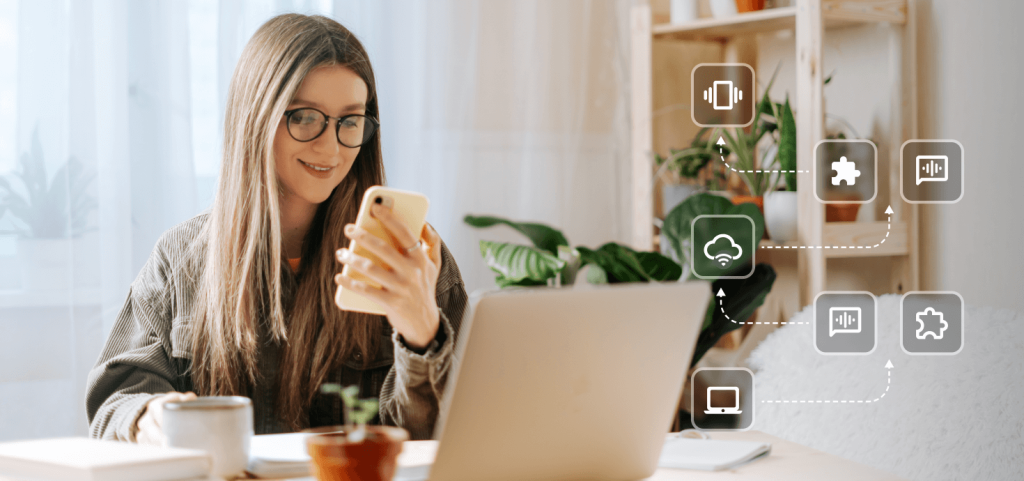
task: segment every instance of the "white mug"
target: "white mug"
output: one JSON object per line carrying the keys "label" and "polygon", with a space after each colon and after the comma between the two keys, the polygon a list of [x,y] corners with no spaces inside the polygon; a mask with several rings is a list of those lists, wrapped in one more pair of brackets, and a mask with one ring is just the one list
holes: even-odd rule
{"label": "white mug", "polygon": [[254,433],[252,404],[250,398],[239,396],[209,396],[187,401],[167,402],[164,407],[162,428],[165,446],[199,449],[207,451],[212,460],[211,475],[229,479],[243,476],[248,466],[251,439]]}

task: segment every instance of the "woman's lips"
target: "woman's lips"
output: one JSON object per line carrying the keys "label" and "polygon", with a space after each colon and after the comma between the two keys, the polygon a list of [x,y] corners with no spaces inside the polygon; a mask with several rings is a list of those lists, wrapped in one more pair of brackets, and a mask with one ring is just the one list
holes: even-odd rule
{"label": "woman's lips", "polygon": [[[333,173],[333,167],[328,168],[328,170],[318,170],[312,167],[316,164],[309,164],[301,160],[299,162],[308,173],[313,176],[322,179],[331,177]],[[321,166],[315,166],[318,167],[323,167]]]}

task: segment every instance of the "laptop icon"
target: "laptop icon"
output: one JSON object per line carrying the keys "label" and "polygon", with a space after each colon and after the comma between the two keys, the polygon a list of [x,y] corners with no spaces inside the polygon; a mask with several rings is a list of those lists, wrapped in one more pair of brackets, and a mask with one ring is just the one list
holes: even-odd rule
{"label": "laptop icon", "polygon": [[742,412],[739,408],[739,387],[707,387],[707,408],[704,414],[741,414]]}

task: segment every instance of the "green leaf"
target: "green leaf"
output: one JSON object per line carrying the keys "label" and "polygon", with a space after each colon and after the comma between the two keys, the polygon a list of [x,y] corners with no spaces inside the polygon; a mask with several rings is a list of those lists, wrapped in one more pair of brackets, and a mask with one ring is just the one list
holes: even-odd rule
{"label": "green leaf", "polygon": [[796,128],[795,121],[788,98],[788,95],[782,108],[782,117],[779,132],[780,133],[778,158],[781,170],[790,171],[783,174],[788,191],[796,191],[797,187],[797,175],[795,172],[797,164],[796,153]]}
{"label": "green leaf", "polygon": [[632,249],[614,242],[610,242],[595,250],[584,247],[576,247],[580,253],[582,265],[595,264],[605,271],[609,283],[643,282],[651,280],[640,263]]}
{"label": "green leaf", "polygon": [[464,222],[469,225],[474,227],[481,228],[502,224],[509,226],[528,237],[536,247],[556,256],[560,245],[568,246],[569,243],[565,236],[558,230],[544,224],[534,223],[517,222],[493,216],[476,216],[468,215],[464,217]]}
{"label": "green leaf", "polygon": [[679,280],[682,274],[682,267],[671,259],[656,252],[637,252],[635,255],[644,271],[652,280],[659,281],[674,281]]}
{"label": "green leaf", "polygon": [[722,279],[714,281],[711,288],[713,294],[721,290],[725,293],[725,297],[712,296],[691,363],[691,367],[696,364],[711,347],[715,345],[723,335],[742,326],[763,303],[771,289],[777,274],[769,264],[757,264],[751,276],[745,279]]}
{"label": "green leaf", "polygon": [[595,264],[590,264],[587,269],[587,273],[586,278],[588,283],[593,284],[608,284],[608,277],[606,272],[599,265]]}
{"label": "green leaf", "polygon": [[488,266],[499,275],[496,280],[501,287],[506,287],[512,285],[540,285],[545,284],[547,279],[554,277],[565,265],[565,261],[535,247],[488,241],[480,241],[481,254]]}
{"label": "green leaf", "polygon": [[690,253],[689,246],[691,231],[691,224],[694,218],[703,214],[725,214],[731,208],[732,204],[729,200],[723,197],[706,193],[701,193],[691,196],[670,211],[663,223],[662,231],[668,239],[671,247],[676,253],[677,258],[684,263],[688,263]]}
{"label": "green leaf", "polygon": [[[694,219],[701,215],[746,215],[754,222],[754,239],[759,240],[763,237],[764,229],[764,220],[763,216],[754,204],[746,203],[735,205],[723,197],[705,193],[701,193],[690,197],[669,212],[663,224],[662,231],[668,239],[671,247],[676,251],[677,257],[686,263],[690,263],[692,224]],[[737,264],[721,275],[727,275],[742,269],[749,269],[749,264],[743,265]],[[729,232],[720,232],[710,233],[706,232],[699,234],[699,238],[713,239],[717,234]],[[740,238],[735,234],[730,234],[735,238]]]}

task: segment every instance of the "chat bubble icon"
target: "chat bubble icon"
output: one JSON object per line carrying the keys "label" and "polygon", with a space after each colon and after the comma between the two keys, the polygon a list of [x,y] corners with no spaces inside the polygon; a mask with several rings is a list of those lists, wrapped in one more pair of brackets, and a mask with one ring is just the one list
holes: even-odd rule
{"label": "chat bubble icon", "polygon": [[916,157],[916,184],[919,185],[923,182],[944,182],[948,180],[949,173],[948,170],[948,156],[942,155],[920,155]]}
{"label": "chat bubble icon", "polygon": [[845,333],[860,333],[862,328],[861,315],[861,307],[833,307],[829,309],[829,336],[832,337],[836,334]]}

